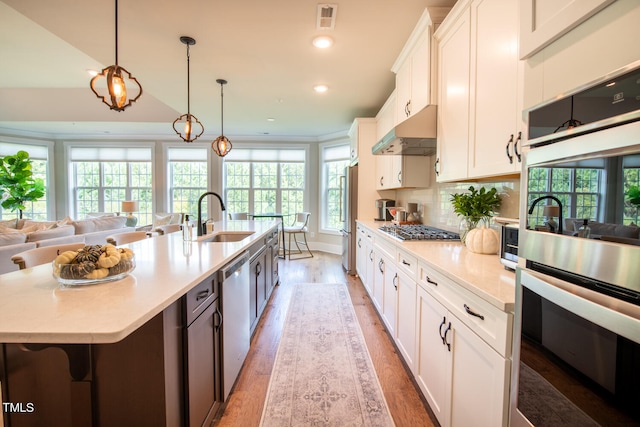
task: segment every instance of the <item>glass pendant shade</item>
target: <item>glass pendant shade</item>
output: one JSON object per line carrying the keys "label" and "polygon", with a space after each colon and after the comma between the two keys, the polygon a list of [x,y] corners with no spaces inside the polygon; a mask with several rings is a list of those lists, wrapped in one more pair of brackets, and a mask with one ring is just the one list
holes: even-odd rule
{"label": "glass pendant shade", "polygon": [[187,46],[187,113],[180,116],[173,123],[173,129],[180,137],[184,141],[189,143],[194,141],[204,133],[204,127],[200,121],[194,116],[190,112],[190,46],[196,43],[195,39],[187,36],[180,37],[180,41]]}
{"label": "glass pendant shade", "polygon": [[[118,65],[118,1],[115,1],[115,64],[105,68],[98,74],[91,79],[90,86],[95,95],[99,98],[111,109],[119,112],[124,110],[138,100],[142,94],[142,87],[135,77],[132,76],[130,72]],[[133,94],[136,96],[126,96]]]}
{"label": "glass pendant shade", "polygon": [[224,157],[231,151],[232,147],[231,141],[225,136],[223,131],[224,125],[224,105],[223,101],[224,97],[223,92],[223,86],[228,82],[223,79],[217,79],[216,82],[220,84],[221,90],[221,135],[215,139],[212,143],[212,148],[216,154],[220,157]]}

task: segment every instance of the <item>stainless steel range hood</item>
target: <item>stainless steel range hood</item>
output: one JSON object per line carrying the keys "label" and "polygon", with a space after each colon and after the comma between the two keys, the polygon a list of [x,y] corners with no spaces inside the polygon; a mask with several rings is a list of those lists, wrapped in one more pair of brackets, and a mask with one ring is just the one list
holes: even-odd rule
{"label": "stainless steel range hood", "polygon": [[401,155],[428,156],[436,153],[436,117],[437,107],[434,105],[429,105],[423,109],[396,126],[390,131],[377,143],[373,147],[371,152],[375,155]]}

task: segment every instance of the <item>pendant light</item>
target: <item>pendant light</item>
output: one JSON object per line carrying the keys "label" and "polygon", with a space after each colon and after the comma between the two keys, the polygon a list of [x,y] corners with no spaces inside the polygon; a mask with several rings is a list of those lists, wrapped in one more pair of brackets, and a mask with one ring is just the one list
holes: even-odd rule
{"label": "pendant light", "polygon": [[[118,0],[115,0],[115,64],[105,68],[91,79],[90,86],[95,95],[113,110],[120,112],[127,108],[139,99],[142,94],[142,88],[136,78],[131,75],[125,68],[118,66]],[[132,98],[127,96],[133,89],[137,95]],[[106,95],[101,95],[100,91],[104,94],[106,90]],[[100,79],[105,77],[105,81]]]}
{"label": "pendant light", "polygon": [[[184,114],[177,118],[173,123],[173,129],[184,141],[189,143],[192,142],[202,135],[204,131],[204,127],[196,117],[190,114],[190,65],[189,67],[190,59],[190,46],[196,43],[195,39],[187,36],[180,37],[180,41],[187,46],[187,114]],[[178,123],[183,130],[184,134],[183,134],[175,127]],[[199,132],[196,134],[198,130],[193,128],[199,128]]]}
{"label": "pendant light", "polygon": [[232,147],[230,140],[224,136],[223,126],[224,128],[224,115],[223,92],[223,86],[228,82],[223,79],[217,79],[216,82],[220,84],[221,90],[221,135],[214,140],[212,144],[212,148],[216,154],[220,157],[224,157],[231,151]]}

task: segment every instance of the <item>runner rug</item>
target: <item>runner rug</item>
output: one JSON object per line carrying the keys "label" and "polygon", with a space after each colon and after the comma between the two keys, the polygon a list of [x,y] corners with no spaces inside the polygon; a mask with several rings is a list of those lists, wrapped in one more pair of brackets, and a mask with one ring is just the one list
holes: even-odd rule
{"label": "runner rug", "polygon": [[390,415],[345,284],[297,284],[294,289],[271,376],[261,422],[263,427],[302,426],[394,426]]}

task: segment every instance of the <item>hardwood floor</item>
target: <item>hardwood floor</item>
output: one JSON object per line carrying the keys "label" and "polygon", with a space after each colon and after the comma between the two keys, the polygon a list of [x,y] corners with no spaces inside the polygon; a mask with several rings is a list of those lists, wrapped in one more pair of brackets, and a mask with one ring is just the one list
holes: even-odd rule
{"label": "hardwood floor", "polygon": [[280,285],[276,287],[253,336],[250,350],[237,382],[222,413],[214,422],[214,426],[258,426],[260,421],[271,372],[288,307],[293,286],[297,283],[347,283],[354,307],[370,354],[391,413],[397,426],[433,426],[438,424],[407,372],[372,303],[359,279],[345,274],[341,264],[341,258],[337,255],[315,252],[313,258],[297,260],[280,260],[279,268],[280,276]]}

